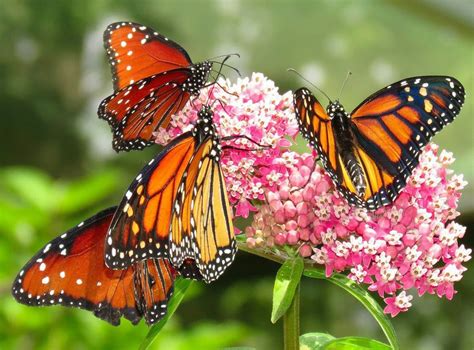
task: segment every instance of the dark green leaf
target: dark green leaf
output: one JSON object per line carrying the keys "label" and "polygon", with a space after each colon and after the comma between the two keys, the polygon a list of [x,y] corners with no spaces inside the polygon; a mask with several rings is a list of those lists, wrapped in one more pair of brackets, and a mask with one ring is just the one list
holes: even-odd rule
{"label": "dark green leaf", "polygon": [[300,350],[320,350],[322,346],[329,342],[330,341],[336,339],[332,335],[324,333],[320,333],[314,332],[316,333],[307,333],[299,337],[300,346]]}
{"label": "dark green leaf", "polygon": [[271,323],[276,323],[280,317],[284,314],[292,302],[296,288],[299,284],[304,267],[303,259],[299,256],[292,259],[286,260],[277,273],[274,286],[273,295],[273,299],[271,319]]}
{"label": "dark green leaf", "polygon": [[364,305],[365,308],[369,311],[379,324],[386,336],[393,350],[399,350],[399,345],[394,328],[389,318],[383,313],[383,309],[381,307],[366,290],[362,288],[355,282],[341,274],[332,274],[331,277],[327,278],[323,270],[313,267],[307,267],[304,272],[304,275],[313,278],[327,280],[340,287],[348,292]]}
{"label": "dark green leaf", "polygon": [[161,320],[157,323],[151,327],[146,337],[140,346],[139,350],[145,350],[149,348],[152,343],[158,335],[161,330],[172,316],[185,296],[187,290],[192,283],[192,280],[181,278],[183,277],[178,277],[175,282],[174,288],[174,292],[168,303],[168,307],[166,316]]}

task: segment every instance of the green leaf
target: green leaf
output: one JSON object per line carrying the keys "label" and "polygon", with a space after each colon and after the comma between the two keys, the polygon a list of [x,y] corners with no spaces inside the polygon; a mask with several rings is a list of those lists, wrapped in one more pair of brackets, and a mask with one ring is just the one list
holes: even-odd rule
{"label": "green leaf", "polygon": [[140,346],[139,350],[145,350],[149,348],[152,343],[158,335],[161,330],[172,316],[182,301],[185,295],[187,290],[193,282],[192,280],[181,278],[183,277],[179,277],[175,280],[173,296],[170,299],[168,303],[167,313],[164,318],[157,323],[151,327],[146,337]]}
{"label": "green leaf", "polygon": [[329,334],[323,333],[319,333],[316,332],[312,333],[307,333],[299,337],[300,346],[300,350],[320,350],[322,346],[329,342],[330,341],[335,339],[335,337]]}
{"label": "green leaf", "polygon": [[389,318],[383,313],[383,309],[381,307],[372,296],[355,282],[350,279],[346,276],[341,274],[333,274],[328,278],[322,270],[314,267],[307,267],[304,272],[305,276],[313,278],[326,280],[340,287],[348,292],[360,302],[364,305],[365,308],[369,311],[379,324],[386,336],[393,350],[398,350],[399,346],[394,327],[393,326]]}
{"label": "green leaf", "polygon": [[273,293],[273,301],[271,319],[271,323],[276,323],[281,316],[283,316],[290,305],[292,301],[297,287],[300,281],[304,267],[303,259],[299,256],[292,259],[289,259],[285,261],[278,271],[275,281]]}
{"label": "green leaf", "polygon": [[320,349],[323,350],[389,350],[392,348],[388,345],[373,339],[360,337],[346,337],[332,340],[323,345]]}

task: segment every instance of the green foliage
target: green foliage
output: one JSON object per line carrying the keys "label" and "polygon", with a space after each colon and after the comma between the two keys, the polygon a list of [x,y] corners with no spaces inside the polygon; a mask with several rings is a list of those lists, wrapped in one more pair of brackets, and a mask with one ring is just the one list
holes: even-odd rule
{"label": "green foliage", "polygon": [[346,337],[337,339],[330,334],[322,333],[308,333],[300,336],[300,350],[390,350],[391,347],[378,341],[372,339],[359,337]]}
{"label": "green foliage", "polygon": [[276,323],[287,310],[293,299],[303,271],[304,265],[302,258],[298,256],[297,257],[286,260],[279,269],[276,276],[273,293],[273,301],[271,317],[271,322]]}
{"label": "green foliage", "polygon": [[192,280],[182,279],[184,278],[178,278],[175,282],[173,295],[170,300],[168,304],[168,308],[166,316],[161,320],[157,323],[151,327],[146,337],[140,346],[140,350],[144,350],[149,349],[151,345],[167,322],[171,318],[182,301],[189,287],[191,286]]}
{"label": "green foliage", "polygon": [[321,350],[322,346],[335,339],[335,337],[329,334],[323,333],[319,333],[315,332],[313,333],[308,333],[301,335],[299,339],[300,343],[300,350]]}
{"label": "green foliage", "polygon": [[310,267],[305,269],[304,274],[305,276],[317,279],[322,279],[327,280],[346,291],[362,304],[371,314],[381,327],[391,345],[393,350],[398,350],[399,348],[398,340],[392,323],[379,304],[370,294],[355,282],[343,275],[339,274],[333,274],[328,279],[325,275],[324,272],[319,269]]}

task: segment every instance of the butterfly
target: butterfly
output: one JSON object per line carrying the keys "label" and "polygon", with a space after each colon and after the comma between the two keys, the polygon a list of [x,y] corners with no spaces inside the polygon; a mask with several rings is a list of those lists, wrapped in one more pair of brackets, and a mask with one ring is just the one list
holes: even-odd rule
{"label": "butterfly", "polygon": [[213,122],[213,113],[210,106],[205,105],[199,110],[197,123],[192,130],[183,134],[172,141],[153,159],[142,170],[129,187],[112,221],[106,238],[105,257],[106,264],[111,268],[120,269],[126,268],[138,261],[151,258],[169,258],[175,268],[179,269],[188,258],[195,263],[197,269],[182,271],[183,277],[194,277],[188,275],[189,271],[197,273],[208,283],[218,278],[233,261],[236,251],[232,214],[225,185],[223,173],[219,162],[222,149]]}
{"label": "butterfly", "polygon": [[182,109],[192,96],[198,96],[201,89],[205,87],[213,65],[212,61],[206,61],[194,64],[188,54],[181,46],[150,28],[137,23],[125,22],[117,22],[109,25],[104,33],[104,44],[112,71],[114,93],[101,102],[98,109],[98,116],[108,122],[113,132],[113,149],[117,151],[140,149],[153,144],[153,134],[161,127],[166,128],[170,123],[171,117]]}
{"label": "butterfly", "polygon": [[405,79],[387,86],[367,98],[349,114],[338,101],[331,101],[325,110],[307,88],[301,88],[294,92],[294,108],[300,131],[318,153],[323,165],[338,189],[350,204],[373,210],[393,202],[404,187],[414,168],[418,165],[420,152],[435,134],[456,118],[464,102],[465,94],[463,85],[453,77],[443,76],[419,76]]}
{"label": "butterfly", "polygon": [[64,233],[44,246],[21,270],[13,283],[12,294],[18,302],[31,306],[48,306],[57,304],[69,307],[75,307],[92,311],[94,315],[114,325],[119,325],[122,315],[136,325],[143,316],[147,324],[154,324],[166,314],[168,301],[173,291],[174,281],[178,274],[167,259],[152,259],[138,262],[122,270],[112,270],[105,265],[104,258],[105,235],[117,207],[112,207],[97,214]]}

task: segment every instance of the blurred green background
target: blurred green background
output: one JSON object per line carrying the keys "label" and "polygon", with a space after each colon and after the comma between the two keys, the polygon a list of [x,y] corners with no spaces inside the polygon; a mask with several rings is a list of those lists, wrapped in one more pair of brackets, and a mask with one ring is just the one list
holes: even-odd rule
{"label": "blurred green background", "polygon": [[[156,152],[157,148],[126,154],[115,154],[111,148],[111,135],[107,124],[96,117],[98,102],[113,91],[102,43],[102,33],[107,24],[119,20],[131,20],[151,26],[181,44],[196,62],[223,53],[240,52],[241,58],[232,62],[245,75],[258,70],[273,79],[283,92],[301,86],[295,76],[286,72],[288,66],[296,69],[335,98],[348,69],[354,72],[340,99],[349,111],[376,89],[408,76],[434,74],[453,75],[464,84],[468,95],[460,117],[435,138],[435,142],[452,151],[457,159],[454,168],[474,184],[473,141],[474,2],[470,0],[442,1],[266,1],[262,0],[164,1],[88,0],[70,1],[0,0],[0,131],[0,349],[70,349],[137,348],[148,331],[144,324],[134,327],[125,321],[116,329],[87,312],[59,307],[30,308],[17,304],[10,295],[10,283],[23,264],[46,242],[100,209],[117,203],[132,178]],[[281,324],[271,325],[270,320],[272,283],[278,265],[239,252],[235,263],[219,281],[211,285],[194,284],[187,298],[154,344],[155,349],[210,349],[228,346],[252,346],[261,349],[281,348]],[[393,319],[403,349],[474,349],[474,299],[474,274],[468,269],[463,280],[457,284],[458,295],[451,302],[431,296],[416,299],[412,310]],[[304,280],[302,287],[302,332],[323,331],[337,336],[358,335],[384,339],[378,327],[362,306],[334,286],[315,280]],[[469,227],[463,243],[473,247],[474,209],[474,187],[469,184],[461,201],[461,223]]]}

